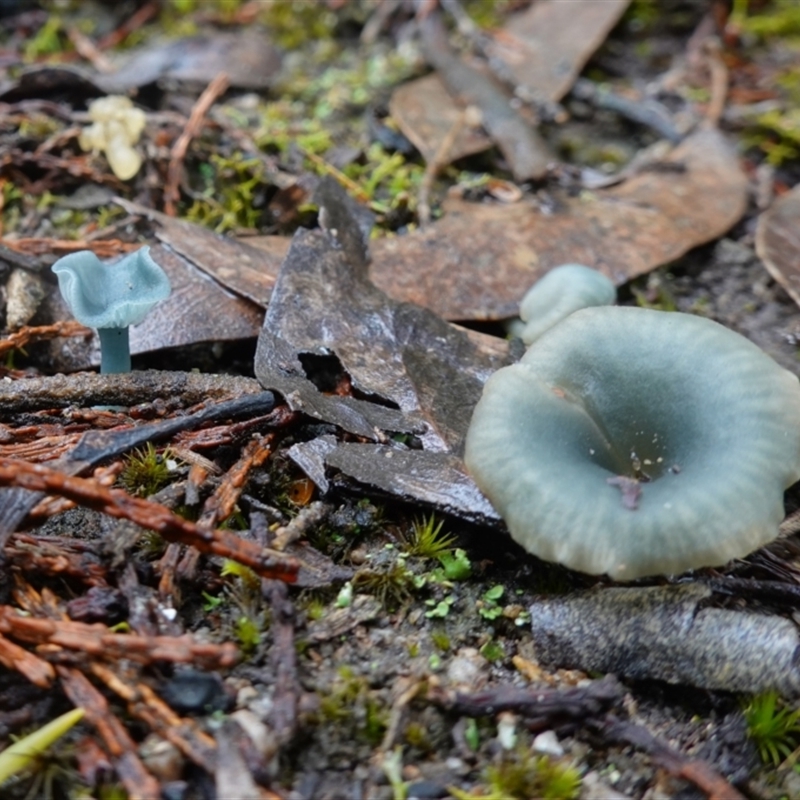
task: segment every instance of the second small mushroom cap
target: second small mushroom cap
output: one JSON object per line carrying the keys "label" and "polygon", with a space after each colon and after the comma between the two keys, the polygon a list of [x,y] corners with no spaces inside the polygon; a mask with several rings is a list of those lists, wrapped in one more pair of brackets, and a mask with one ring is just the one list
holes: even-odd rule
{"label": "second small mushroom cap", "polygon": [[689,315],[633,308],[603,307],[576,311],[536,341],[519,363],[499,370],[488,380],[468,431],[465,460],[474,479],[506,521],[513,538],[535,555],[590,574],[607,574],[618,581],[720,564],[745,555],[776,537],[784,513],[783,490],[800,478],[800,382],[749,341],[712,321]]}
{"label": "second small mushroom cap", "polygon": [[525,325],[520,337],[528,347],[546,331],[577,310],[589,307],[611,305],[616,301],[616,289],[612,281],[600,272],[579,264],[565,264],[552,269],[534,284],[524,297],[520,305],[520,316]]}

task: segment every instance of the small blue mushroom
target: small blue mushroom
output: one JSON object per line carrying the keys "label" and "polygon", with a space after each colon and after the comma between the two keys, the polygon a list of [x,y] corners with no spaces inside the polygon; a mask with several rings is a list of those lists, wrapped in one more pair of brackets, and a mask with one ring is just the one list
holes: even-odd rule
{"label": "small blue mushroom", "polygon": [[101,373],[130,372],[131,366],[128,327],[141,322],[155,304],[169,296],[171,288],[167,275],[149,254],[149,247],[145,246],[129,254],[114,264],[106,265],[91,251],[79,251],[60,258],[52,267],[58,278],[59,288],[73,315],[82,324],[97,329],[101,345]]}
{"label": "small blue mushroom", "polygon": [[612,281],[600,272],[580,264],[566,264],[554,268],[537,281],[524,297],[520,305],[520,317],[526,325],[519,336],[528,347],[545,332],[577,310],[590,307],[612,305],[616,300],[616,289]]}

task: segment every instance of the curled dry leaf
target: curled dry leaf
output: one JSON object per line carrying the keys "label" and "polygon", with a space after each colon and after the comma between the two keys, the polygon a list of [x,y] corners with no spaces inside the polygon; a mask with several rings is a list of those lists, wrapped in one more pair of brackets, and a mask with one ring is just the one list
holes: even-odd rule
{"label": "curled dry leaf", "polygon": [[765,266],[775,280],[784,287],[796,304],[800,305],[800,223],[800,184],[789,192],[776,200],[768,210],[762,214],[758,222],[756,237],[756,249]]}
{"label": "curled dry leaf", "polygon": [[239,31],[215,33],[149,44],[125,54],[124,62],[114,73],[95,75],[95,81],[108,93],[123,93],[165,79],[205,85],[223,72],[227,74],[232,87],[259,91],[268,88],[281,64],[281,56],[264,32],[243,29]]}

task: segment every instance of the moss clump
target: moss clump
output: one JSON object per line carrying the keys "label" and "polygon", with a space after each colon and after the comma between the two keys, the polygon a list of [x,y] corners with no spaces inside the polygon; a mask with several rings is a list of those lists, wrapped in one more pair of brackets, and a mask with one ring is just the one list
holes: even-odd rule
{"label": "moss clump", "polygon": [[432,514],[428,517],[414,520],[411,533],[403,548],[407,554],[413,557],[428,559],[440,559],[443,555],[453,553],[457,539],[454,535],[442,532],[444,521],[436,521],[436,515]]}
{"label": "moss clump", "polygon": [[359,570],[352,579],[353,589],[357,592],[375,596],[385,608],[394,608],[407,602],[411,599],[415,586],[414,574],[408,569],[402,561],[398,560],[384,569],[373,570],[367,569]]}
{"label": "moss clump", "polygon": [[800,108],[790,108],[785,110],[772,109],[757,116],[744,139],[746,145],[760,149],[766,156],[767,162],[774,166],[779,166],[800,156]]}
{"label": "moss clump", "polygon": [[759,10],[750,12],[751,0],[734,0],[730,23],[739,29],[765,40],[775,36],[790,37],[800,36],[800,5],[794,0],[775,0],[767,5],[759,4]]}
{"label": "moss clump", "polygon": [[794,751],[800,741],[800,709],[793,709],[784,704],[774,690],[754,697],[745,704],[743,711],[748,730],[748,734],[755,744],[763,761],[776,767]]}
{"label": "moss clump", "polygon": [[320,699],[320,713],[323,720],[336,724],[341,727],[351,727],[357,738],[373,746],[380,743],[388,722],[388,711],[370,689],[366,678],[356,676],[350,667],[340,667],[336,681],[329,692]]}
{"label": "moss clump", "polygon": [[336,15],[325,5],[312,0],[274,0],[266,5],[259,18],[268,28],[275,41],[282,47],[288,50],[296,49],[314,40],[331,38],[337,23]]}
{"label": "moss clump", "polygon": [[232,623],[233,633],[242,652],[248,655],[256,651],[261,642],[262,633],[269,627],[269,616],[262,599],[261,590],[261,580],[253,570],[246,566],[226,558],[220,575],[230,580],[224,590],[238,612]]}
{"label": "moss clump", "polygon": [[533,753],[526,745],[521,744],[514,750],[503,754],[499,763],[487,767],[483,776],[485,785],[472,792],[465,792],[449,786],[450,794],[458,800],[472,800],[479,797],[483,800],[529,800],[534,797],[540,800],[571,800],[577,797],[580,790],[581,782],[579,773],[573,766],[546,756]]}
{"label": "moss clump", "polygon": [[160,453],[156,449],[149,441],[144,448],[135,450],[128,458],[118,480],[130,494],[142,497],[149,497],[167,485],[171,479],[170,462],[173,458],[168,449]]}
{"label": "moss clump", "polygon": [[210,228],[219,233],[240,229],[251,229],[256,228],[262,216],[256,194],[260,186],[264,185],[263,167],[259,159],[247,158],[240,152],[228,157],[212,154],[207,163],[199,165],[199,172],[204,184],[199,196],[186,211],[184,217],[190,221]]}
{"label": "moss clump", "polygon": [[35,61],[44,57],[60,54],[72,49],[69,40],[66,35],[62,18],[57,14],[50,14],[44,23],[33,36],[24,45],[23,56],[25,61]]}
{"label": "moss clump", "polygon": [[424,172],[422,165],[409,161],[399,152],[390,153],[377,143],[373,143],[366,151],[363,159],[347,166],[343,171],[345,175],[356,183],[374,211],[385,216],[402,211],[412,212],[416,206],[416,198]]}

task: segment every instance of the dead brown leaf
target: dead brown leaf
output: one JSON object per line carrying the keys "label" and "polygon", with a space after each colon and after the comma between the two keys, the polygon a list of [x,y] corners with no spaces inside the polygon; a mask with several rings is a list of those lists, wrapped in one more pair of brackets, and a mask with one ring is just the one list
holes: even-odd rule
{"label": "dead brown leaf", "polygon": [[524,204],[473,204],[453,197],[445,202],[443,218],[430,228],[401,237],[377,239],[372,244],[373,264],[372,277],[376,285],[391,296],[423,305],[447,319],[468,320],[493,319],[515,316],[521,296],[544,273],[558,264],[577,262],[599,269],[619,284],[677,258],[696,246],[719,236],[737,222],[746,208],[747,181],[734,152],[720,132],[710,128],[691,135],[665,158],[616,187],[585,193],[576,198],[559,197],[552,212]]}
{"label": "dead brown leaf", "polygon": [[778,199],[759,218],[756,235],[756,249],[765,266],[775,280],[782,285],[796,303],[800,306],[800,184]]}
{"label": "dead brown leaf", "polygon": [[490,55],[501,60],[519,84],[550,100],[556,101],[564,97],[591,56],[604,41],[630,4],[630,0],[569,0],[544,0],[531,4],[527,10],[511,16],[491,42]]}
{"label": "dead brown leaf", "polygon": [[[399,86],[392,95],[389,106],[390,114],[404,133],[429,163],[434,158],[440,142],[445,138],[460,118],[461,109],[452,99],[438,76],[433,74]],[[493,143],[479,128],[463,125],[448,152],[448,161],[454,161],[487,150]]]}
{"label": "dead brown leaf", "polygon": [[221,73],[226,73],[233,87],[254,90],[262,90],[268,88],[281,63],[281,56],[265,32],[252,29],[242,29],[237,31],[223,32],[149,44],[125,54],[124,61],[115,73],[95,75],[95,82],[107,93],[124,93],[162,79],[167,79],[194,84],[206,85]]}

